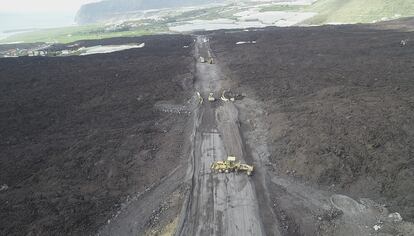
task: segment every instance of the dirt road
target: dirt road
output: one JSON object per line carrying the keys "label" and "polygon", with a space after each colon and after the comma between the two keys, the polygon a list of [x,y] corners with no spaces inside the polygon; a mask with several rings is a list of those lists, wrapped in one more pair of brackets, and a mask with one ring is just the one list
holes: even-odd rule
{"label": "dirt road", "polygon": [[[234,155],[243,161],[243,142],[239,131],[237,110],[232,103],[223,103],[219,101],[212,103],[205,101],[200,108],[198,118],[200,122],[196,130],[194,149],[194,160],[191,175],[193,185],[181,229],[176,233],[180,235],[263,235],[263,226],[260,219],[256,195],[252,180],[245,174],[215,174],[210,171],[211,164],[215,161],[226,159],[228,155]],[[197,63],[197,81],[196,88],[201,92],[203,97],[207,97],[209,92],[214,92],[217,97],[224,85],[222,80],[223,76],[217,64]],[[208,40],[200,35],[197,39],[196,50],[196,56],[211,57]]]}

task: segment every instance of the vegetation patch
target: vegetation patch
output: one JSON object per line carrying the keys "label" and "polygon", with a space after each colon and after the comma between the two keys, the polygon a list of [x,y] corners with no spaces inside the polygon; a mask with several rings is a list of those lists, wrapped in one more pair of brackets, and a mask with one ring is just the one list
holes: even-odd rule
{"label": "vegetation patch", "polygon": [[313,24],[340,23],[370,23],[382,20],[393,19],[403,17],[414,16],[414,5],[412,1],[400,0],[367,0],[363,1],[357,0],[320,0],[311,5],[303,7],[301,11],[314,12],[319,14],[306,22],[306,23]]}

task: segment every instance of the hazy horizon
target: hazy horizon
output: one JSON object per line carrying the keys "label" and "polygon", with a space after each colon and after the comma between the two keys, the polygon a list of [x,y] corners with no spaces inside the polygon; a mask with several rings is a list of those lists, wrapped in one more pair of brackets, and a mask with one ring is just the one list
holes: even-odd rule
{"label": "hazy horizon", "polygon": [[100,0],[35,0],[37,1],[29,0],[6,0],[0,7],[0,33],[11,30],[15,30],[45,28],[61,27],[75,25],[74,18],[78,9],[84,4],[98,1]]}

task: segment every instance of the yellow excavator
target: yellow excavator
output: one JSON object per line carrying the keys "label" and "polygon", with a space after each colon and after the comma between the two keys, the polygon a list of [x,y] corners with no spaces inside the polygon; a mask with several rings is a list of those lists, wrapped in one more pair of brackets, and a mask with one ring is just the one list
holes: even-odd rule
{"label": "yellow excavator", "polygon": [[215,172],[222,173],[226,173],[244,171],[249,176],[251,176],[253,172],[254,168],[253,166],[241,163],[236,161],[236,157],[232,156],[228,156],[227,160],[223,161],[219,161],[215,162],[211,165],[211,169]]}
{"label": "yellow excavator", "polygon": [[202,105],[204,100],[199,92],[197,91],[196,93],[199,100],[199,104],[201,104]]}
{"label": "yellow excavator", "polygon": [[228,91],[224,90],[223,91],[220,99],[225,102],[231,101],[234,102],[235,100],[235,98],[233,97],[228,98],[226,95],[227,95]]}

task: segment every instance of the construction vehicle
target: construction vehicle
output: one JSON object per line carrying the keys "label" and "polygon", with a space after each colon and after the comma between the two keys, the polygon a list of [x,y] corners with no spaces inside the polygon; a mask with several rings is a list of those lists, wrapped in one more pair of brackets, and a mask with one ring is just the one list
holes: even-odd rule
{"label": "construction vehicle", "polygon": [[214,95],[215,94],[211,92],[210,94],[209,92],[208,101],[210,102],[214,102],[215,100]]}
{"label": "construction vehicle", "polygon": [[232,156],[228,156],[227,160],[214,162],[211,166],[211,168],[214,172],[225,173],[244,171],[249,176],[251,176],[253,172],[254,168],[253,166],[241,163],[236,161],[236,157]]}
{"label": "construction vehicle", "polygon": [[227,98],[226,96],[226,92],[228,91],[224,90],[223,90],[221,98],[221,100],[225,102],[230,101],[235,101],[235,98],[233,97]]}
{"label": "construction vehicle", "polygon": [[200,57],[200,62],[203,63],[214,64],[214,59],[211,57],[210,57],[207,59],[203,57]]}

